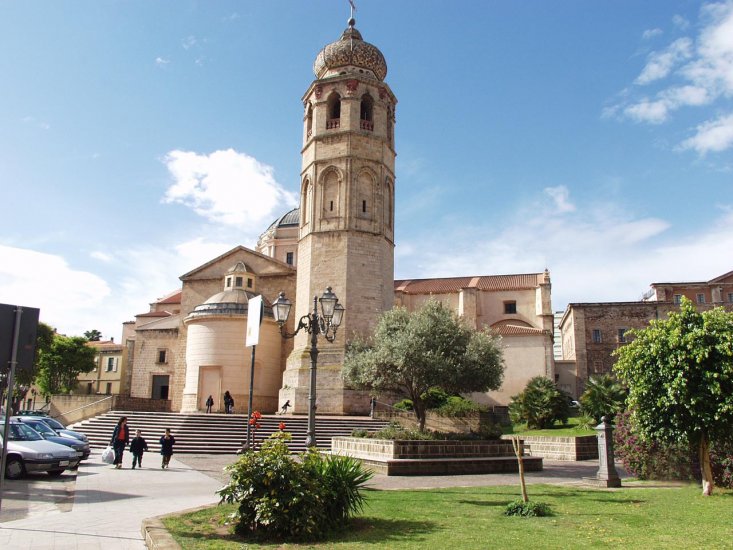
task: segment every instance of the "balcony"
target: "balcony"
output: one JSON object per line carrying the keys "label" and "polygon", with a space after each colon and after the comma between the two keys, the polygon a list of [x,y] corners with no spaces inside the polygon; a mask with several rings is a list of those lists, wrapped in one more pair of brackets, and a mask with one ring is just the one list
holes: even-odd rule
{"label": "balcony", "polygon": [[326,121],[326,129],[335,129],[340,128],[340,118],[335,118],[337,119],[330,119]]}
{"label": "balcony", "polygon": [[360,129],[369,131],[373,131],[374,127],[374,125],[373,121],[365,120],[360,120]]}

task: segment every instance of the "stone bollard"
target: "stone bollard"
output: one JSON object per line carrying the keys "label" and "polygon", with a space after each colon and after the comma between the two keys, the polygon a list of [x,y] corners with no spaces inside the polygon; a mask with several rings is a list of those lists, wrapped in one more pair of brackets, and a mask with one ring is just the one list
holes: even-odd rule
{"label": "stone bollard", "polygon": [[597,432],[598,449],[599,459],[599,468],[595,480],[598,485],[608,487],[621,487],[621,480],[615,468],[614,459],[613,439],[612,435],[613,429],[613,425],[609,424],[604,416],[601,420],[600,424],[594,428]]}

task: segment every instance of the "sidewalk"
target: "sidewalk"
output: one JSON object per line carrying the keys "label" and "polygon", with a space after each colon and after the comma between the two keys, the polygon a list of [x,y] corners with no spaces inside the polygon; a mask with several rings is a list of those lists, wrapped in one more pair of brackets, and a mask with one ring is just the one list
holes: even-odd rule
{"label": "sidewalk", "polygon": [[101,451],[95,451],[81,466],[76,477],[66,472],[55,485],[49,486],[45,477],[34,477],[32,482],[6,482],[0,517],[0,547],[15,550],[34,549],[73,550],[145,550],[141,529],[142,519],[217,502],[216,490],[222,486],[220,482],[172,458],[169,469],[160,469],[160,455],[146,452],[143,469],[131,470],[132,454],[125,452],[122,471],[101,462]]}

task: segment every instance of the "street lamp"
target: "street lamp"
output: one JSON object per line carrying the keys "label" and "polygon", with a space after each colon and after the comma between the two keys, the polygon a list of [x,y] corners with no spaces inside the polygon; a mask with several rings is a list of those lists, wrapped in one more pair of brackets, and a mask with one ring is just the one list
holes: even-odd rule
{"label": "street lamp", "polygon": [[[312,312],[301,317],[294,333],[287,333],[284,326],[288,318],[292,304],[281,291],[272,308],[274,317],[279,326],[282,338],[292,338],[302,330],[311,335],[309,398],[308,423],[307,437],[305,443],[307,447],[316,447],[315,425],[317,357],[319,352],[317,347],[318,335],[322,334],[328,342],[333,342],[336,336],[336,332],[341,323],[345,310],[343,306],[338,303],[338,299],[332,291],[331,287],[327,287],[320,299],[314,295]],[[321,313],[318,312],[318,301],[321,305]]]}

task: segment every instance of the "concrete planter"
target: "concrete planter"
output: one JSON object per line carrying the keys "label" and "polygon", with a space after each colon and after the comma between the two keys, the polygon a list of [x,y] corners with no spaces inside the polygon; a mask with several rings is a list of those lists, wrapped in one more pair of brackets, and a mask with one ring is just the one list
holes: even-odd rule
{"label": "concrete planter", "polygon": [[[598,459],[598,452],[597,437],[593,435],[575,437],[569,436],[565,437],[553,436],[520,436],[524,444],[524,451],[527,455],[535,457],[542,457],[549,460],[570,461],[577,461]],[[508,439],[512,436],[504,435],[501,439]]]}
{"label": "concrete planter", "polygon": [[[517,471],[517,461],[510,441],[495,440],[485,441],[382,440],[365,438],[338,437],[332,439],[332,452],[360,459],[365,465],[377,473],[388,475],[433,475],[456,474],[501,473]],[[525,457],[525,471],[542,471],[542,459],[537,457]]]}

